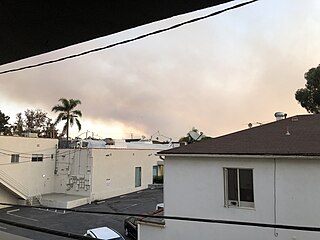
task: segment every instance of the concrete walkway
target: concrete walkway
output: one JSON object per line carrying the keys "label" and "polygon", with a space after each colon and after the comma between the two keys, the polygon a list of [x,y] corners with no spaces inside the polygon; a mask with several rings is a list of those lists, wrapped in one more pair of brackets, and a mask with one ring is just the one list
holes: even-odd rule
{"label": "concrete walkway", "polygon": [[41,200],[41,204],[48,207],[66,208],[68,209],[84,205],[88,203],[89,203],[89,197],[74,195],[59,193],[53,193],[49,194],[46,194],[42,195]]}

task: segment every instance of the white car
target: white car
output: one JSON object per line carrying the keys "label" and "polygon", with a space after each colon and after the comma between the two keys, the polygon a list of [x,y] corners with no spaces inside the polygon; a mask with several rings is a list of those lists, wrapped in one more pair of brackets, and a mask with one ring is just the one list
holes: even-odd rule
{"label": "white car", "polygon": [[119,235],[121,234],[119,233],[114,230],[107,227],[98,227],[100,228],[89,229],[84,236],[90,237],[98,239],[111,240],[124,240],[123,236]]}
{"label": "white car", "polygon": [[156,205],[156,209],[157,211],[161,209],[164,209],[164,203],[159,203]]}

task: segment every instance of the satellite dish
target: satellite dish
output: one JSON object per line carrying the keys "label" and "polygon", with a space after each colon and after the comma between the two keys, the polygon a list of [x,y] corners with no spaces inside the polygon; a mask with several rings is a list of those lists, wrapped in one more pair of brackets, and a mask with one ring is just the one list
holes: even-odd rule
{"label": "satellite dish", "polygon": [[201,140],[202,133],[201,136],[198,132],[194,131],[189,131],[188,135],[195,141]]}

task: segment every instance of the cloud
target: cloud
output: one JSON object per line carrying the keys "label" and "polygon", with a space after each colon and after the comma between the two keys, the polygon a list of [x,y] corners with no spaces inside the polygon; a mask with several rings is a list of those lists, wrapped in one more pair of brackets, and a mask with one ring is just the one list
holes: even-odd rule
{"label": "cloud", "polygon": [[[287,111],[289,115],[303,112],[294,99],[294,91],[304,85],[303,73],[317,64],[320,48],[317,43],[320,33],[315,26],[320,21],[318,11],[320,5],[316,1],[300,4],[285,1],[283,5],[276,1],[268,1],[235,11],[169,32],[111,49],[55,64],[0,76],[0,92],[2,97],[14,102],[20,102],[31,107],[38,106],[49,112],[60,97],[75,98],[82,100],[81,109],[84,115],[83,120],[108,125],[121,126],[129,131],[134,130],[150,135],[158,130],[171,137],[179,138],[194,126],[208,135],[214,136],[246,127],[249,122],[260,121],[272,121],[274,111]],[[100,44],[105,44],[120,36],[112,36],[88,43],[88,48]],[[46,57],[54,58],[64,52],[62,51],[38,57],[38,61]],[[156,28],[157,24],[140,28],[139,31]],[[79,48],[85,48],[86,44],[82,44]]]}

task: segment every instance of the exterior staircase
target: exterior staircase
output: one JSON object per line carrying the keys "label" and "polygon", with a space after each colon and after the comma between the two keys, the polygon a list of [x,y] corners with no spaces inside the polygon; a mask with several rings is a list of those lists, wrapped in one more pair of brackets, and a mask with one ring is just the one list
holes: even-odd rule
{"label": "exterior staircase", "polygon": [[15,179],[2,170],[0,170],[0,183],[3,185],[12,192],[17,195],[21,198],[25,200],[27,200],[29,199],[29,195],[28,188],[24,186]]}
{"label": "exterior staircase", "polygon": [[42,204],[41,205],[42,195],[40,194],[32,197],[30,197],[26,200],[26,204],[32,206],[41,206]]}

